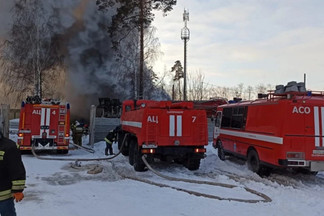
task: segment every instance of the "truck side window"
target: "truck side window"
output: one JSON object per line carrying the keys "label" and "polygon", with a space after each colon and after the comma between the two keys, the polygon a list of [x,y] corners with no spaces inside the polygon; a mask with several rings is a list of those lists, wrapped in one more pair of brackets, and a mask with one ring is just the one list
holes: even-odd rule
{"label": "truck side window", "polygon": [[[243,107],[235,107],[225,108],[223,109],[223,113],[221,121],[221,127],[223,128],[227,128],[240,129],[245,128],[246,122],[247,111],[247,107],[245,106],[241,106]],[[218,122],[214,123],[217,124],[217,123]]]}
{"label": "truck side window", "polygon": [[247,117],[248,107],[246,107],[248,106],[244,107],[243,118],[242,124],[242,128],[245,128],[246,124]]}
{"label": "truck side window", "polygon": [[240,111],[239,113],[241,107],[236,107],[232,109],[234,110],[233,111],[231,121],[231,127],[234,128],[238,129],[241,128],[242,124],[242,117],[243,117],[241,113],[240,115]]}
{"label": "truck side window", "polygon": [[215,123],[215,127],[218,127],[218,129],[221,125],[221,121],[222,113],[221,112],[217,112],[216,117]]}
{"label": "truck side window", "polygon": [[230,127],[231,123],[232,109],[233,108],[224,108],[223,110],[223,114],[221,124],[221,126],[226,128]]}
{"label": "truck side window", "polygon": [[245,128],[246,121],[247,107],[235,107],[233,110],[233,112],[231,122],[231,127],[236,129],[240,129]]}

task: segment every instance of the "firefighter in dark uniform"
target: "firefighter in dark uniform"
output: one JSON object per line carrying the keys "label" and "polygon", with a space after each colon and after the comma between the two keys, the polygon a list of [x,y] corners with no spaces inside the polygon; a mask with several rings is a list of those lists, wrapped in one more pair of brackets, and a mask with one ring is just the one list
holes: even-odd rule
{"label": "firefighter in dark uniform", "polygon": [[110,130],[106,137],[104,139],[106,142],[105,155],[108,155],[108,151],[109,149],[109,154],[112,155],[113,155],[113,151],[112,146],[113,142],[116,140],[117,134],[116,130]]}
{"label": "firefighter in dark uniform", "polygon": [[14,204],[14,200],[17,202],[21,201],[24,197],[23,191],[25,187],[25,183],[26,175],[25,168],[22,161],[20,151],[15,143],[11,140],[2,136],[4,135],[0,132],[0,216],[16,216],[16,213]]}
{"label": "firefighter in dark uniform", "polygon": [[82,142],[83,130],[83,125],[81,125],[78,121],[74,121],[76,122],[72,125],[72,132],[73,142],[78,145],[81,146],[82,146]]}

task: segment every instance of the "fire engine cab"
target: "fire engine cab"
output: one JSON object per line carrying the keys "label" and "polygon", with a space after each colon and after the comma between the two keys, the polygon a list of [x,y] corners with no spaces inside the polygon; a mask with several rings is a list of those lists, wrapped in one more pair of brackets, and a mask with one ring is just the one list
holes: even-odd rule
{"label": "fire engine cab", "polygon": [[118,135],[118,141],[119,149],[126,134],[126,141],[122,150],[123,155],[129,155],[129,164],[133,165],[136,171],[144,171],[145,165],[141,158],[143,154],[147,155],[149,160],[154,158],[158,158],[162,160],[174,161],[182,163],[190,170],[195,170],[199,168],[201,159],[204,158],[204,154],[207,150],[203,147],[208,144],[206,111],[194,109],[194,104],[191,102],[184,102],[172,103],[172,101],[131,100],[127,100],[122,103],[121,130]]}
{"label": "fire engine cab", "polygon": [[57,150],[58,153],[62,153],[64,154],[68,153],[68,149],[70,137],[70,108],[69,103],[63,104],[58,101],[50,100],[42,100],[37,96],[32,97],[27,97],[26,102],[22,102],[21,108],[17,143],[20,147],[20,150],[31,150],[33,144],[35,150]]}
{"label": "fire engine cab", "polygon": [[298,85],[283,86],[281,85],[274,91],[269,91],[269,94],[261,95],[259,99],[252,101],[243,101],[219,106],[217,110],[214,132],[213,146],[218,149],[218,155],[221,160],[225,160],[225,155],[233,155],[246,159],[249,169],[260,174],[268,172],[270,167],[298,168],[300,170],[306,170],[314,173],[324,170],[324,92],[307,92]]}

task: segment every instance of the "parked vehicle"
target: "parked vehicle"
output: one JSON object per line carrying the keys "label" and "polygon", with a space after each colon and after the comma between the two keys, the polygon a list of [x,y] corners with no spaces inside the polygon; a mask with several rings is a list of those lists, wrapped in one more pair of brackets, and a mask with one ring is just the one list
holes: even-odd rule
{"label": "parked vehicle", "polygon": [[183,102],[173,103],[169,101],[133,100],[127,100],[122,103],[121,129],[118,134],[119,148],[125,136],[127,133],[126,141],[122,150],[123,154],[129,156],[129,163],[134,166],[135,171],[143,171],[145,167],[141,157],[145,153],[149,159],[158,158],[162,160],[173,160],[183,164],[190,170],[195,170],[199,168],[201,159],[203,158],[206,151],[204,147],[208,144],[207,129],[207,120],[205,110],[195,110],[192,102]]}
{"label": "parked vehicle", "polygon": [[58,153],[68,153],[70,137],[70,108],[69,103],[63,104],[58,101],[48,100],[41,100],[38,98],[28,97],[26,102],[22,102],[20,115],[17,144],[19,145],[20,150],[31,150],[33,144],[36,151],[37,150],[50,150],[52,151],[57,150]]}
{"label": "parked vehicle", "polygon": [[268,173],[272,167],[280,167],[306,170],[314,173],[324,170],[324,92],[314,92],[298,91],[298,88],[291,88],[288,86],[285,91],[271,91],[266,95],[260,95],[259,99],[252,101],[243,101],[219,106],[217,110],[214,131],[213,146],[218,149],[218,155],[221,160],[225,160],[225,155],[232,155],[246,159],[248,166],[251,170],[260,174]]}

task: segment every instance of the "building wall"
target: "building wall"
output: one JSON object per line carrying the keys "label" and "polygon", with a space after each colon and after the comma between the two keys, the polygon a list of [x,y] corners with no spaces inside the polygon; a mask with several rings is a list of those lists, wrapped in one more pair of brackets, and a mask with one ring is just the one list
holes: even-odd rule
{"label": "building wall", "polygon": [[94,137],[94,143],[99,142],[104,140],[109,131],[115,129],[119,124],[120,126],[120,119],[118,118],[111,118],[97,117],[95,118]]}

